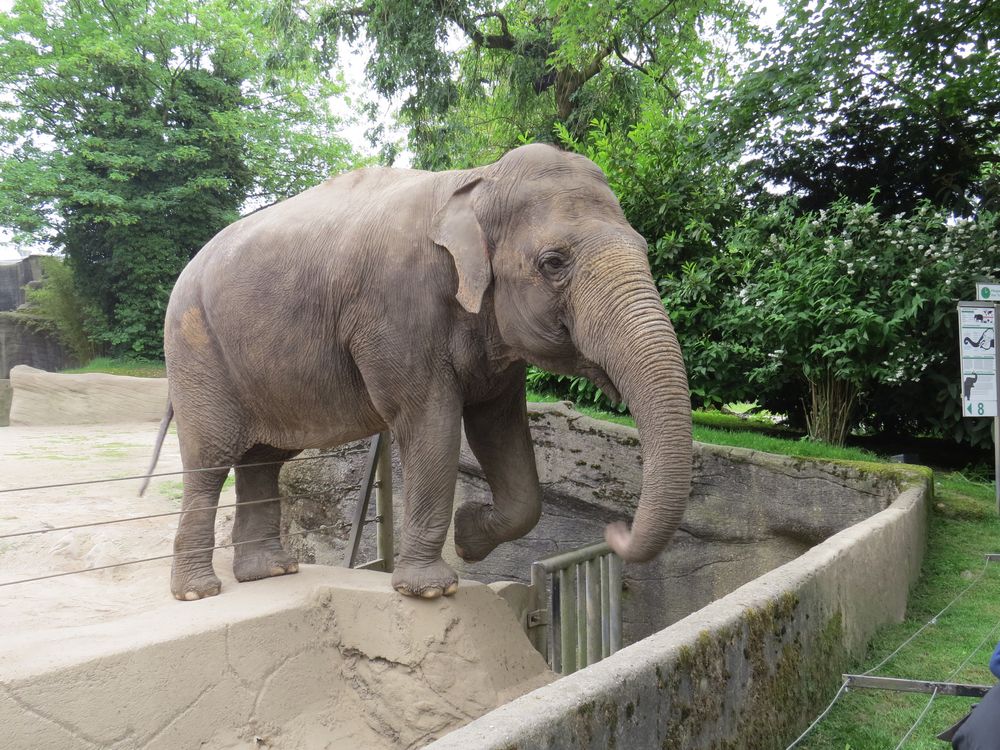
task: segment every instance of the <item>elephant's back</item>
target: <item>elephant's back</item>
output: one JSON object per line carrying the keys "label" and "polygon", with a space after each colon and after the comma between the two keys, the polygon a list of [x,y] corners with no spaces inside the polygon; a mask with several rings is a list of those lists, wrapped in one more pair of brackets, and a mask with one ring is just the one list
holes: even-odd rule
{"label": "elephant's back", "polygon": [[368,169],[335,178],[282,202],[245,217],[218,233],[181,273],[169,303],[165,336],[169,370],[176,372],[189,365],[200,370],[214,363],[217,371],[229,373],[237,393],[318,390],[314,373],[324,373],[323,381],[341,381],[357,376],[344,355],[359,334],[400,321],[409,328],[428,316],[417,313],[429,298],[454,295],[450,259],[427,238],[433,209],[447,175],[406,170]]}

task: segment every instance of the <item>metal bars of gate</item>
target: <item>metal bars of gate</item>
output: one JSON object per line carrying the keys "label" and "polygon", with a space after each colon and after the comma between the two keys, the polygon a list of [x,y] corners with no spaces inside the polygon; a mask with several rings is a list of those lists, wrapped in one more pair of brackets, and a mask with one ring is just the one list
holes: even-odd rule
{"label": "metal bars of gate", "polygon": [[554,671],[565,675],[601,660],[614,653],[622,647],[622,562],[606,543],[599,543],[532,563],[531,573],[532,585],[539,606],[535,612],[533,625],[540,629],[536,643]]}
{"label": "metal bars of gate", "polygon": [[[354,514],[343,566],[350,568],[354,567],[392,573],[394,560],[391,439],[390,432],[376,434],[372,439],[366,462],[365,474],[360,487],[358,503]],[[372,521],[377,524],[376,541],[376,559],[363,564],[357,565],[357,558],[364,526]],[[367,519],[367,515],[372,488],[376,489],[376,514],[374,519]]]}

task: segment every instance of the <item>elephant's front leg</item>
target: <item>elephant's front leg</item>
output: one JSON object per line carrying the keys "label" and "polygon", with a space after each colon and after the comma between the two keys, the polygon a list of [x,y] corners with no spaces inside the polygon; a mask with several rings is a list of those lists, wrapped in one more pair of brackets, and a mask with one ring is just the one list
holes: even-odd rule
{"label": "elephant's front leg", "polygon": [[528,426],[523,377],[511,391],[493,401],[466,408],[464,418],[466,437],[484,472],[493,494],[493,503],[489,505],[467,501],[459,507],[455,517],[455,537],[456,553],[467,562],[481,561],[500,543],[522,537],[536,525],[541,513],[540,490],[532,442]]}
{"label": "elephant's front leg", "polygon": [[441,555],[450,523],[455,491],[460,443],[461,407],[450,399],[444,402],[431,398],[421,406],[419,415],[399,419],[392,427],[399,441],[403,471],[404,497],[404,522],[399,554],[392,577],[392,586],[403,594],[431,598],[453,594],[458,588],[458,577],[454,570],[444,562]]}

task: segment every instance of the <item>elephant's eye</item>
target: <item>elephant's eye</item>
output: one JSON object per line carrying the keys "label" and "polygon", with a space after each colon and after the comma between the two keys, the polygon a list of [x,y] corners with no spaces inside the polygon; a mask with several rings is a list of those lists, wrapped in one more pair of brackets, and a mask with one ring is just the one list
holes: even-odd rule
{"label": "elephant's eye", "polygon": [[543,274],[551,277],[560,275],[565,269],[567,265],[567,259],[559,252],[550,251],[542,254],[539,259],[538,265]]}

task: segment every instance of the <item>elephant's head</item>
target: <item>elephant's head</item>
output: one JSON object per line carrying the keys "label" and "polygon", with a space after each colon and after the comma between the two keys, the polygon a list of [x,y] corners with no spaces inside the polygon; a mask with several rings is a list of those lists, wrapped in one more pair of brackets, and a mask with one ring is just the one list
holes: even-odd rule
{"label": "elephant's head", "polygon": [[469,313],[494,314],[499,335],[517,357],[556,373],[585,375],[613,399],[626,398],[638,426],[643,456],[642,494],[631,532],[622,523],[607,527],[606,541],[626,561],[648,561],[666,546],[681,520],[690,489],[692,450],[689,390],[680,348],[651,276],[645,241],[628,223],[601,170],[589,160],[542,144],[515,149],[493,165],[469,172],[470,179],[453,193],[433,219],[432,238],[452,254],[458,274],[457,300]]}

